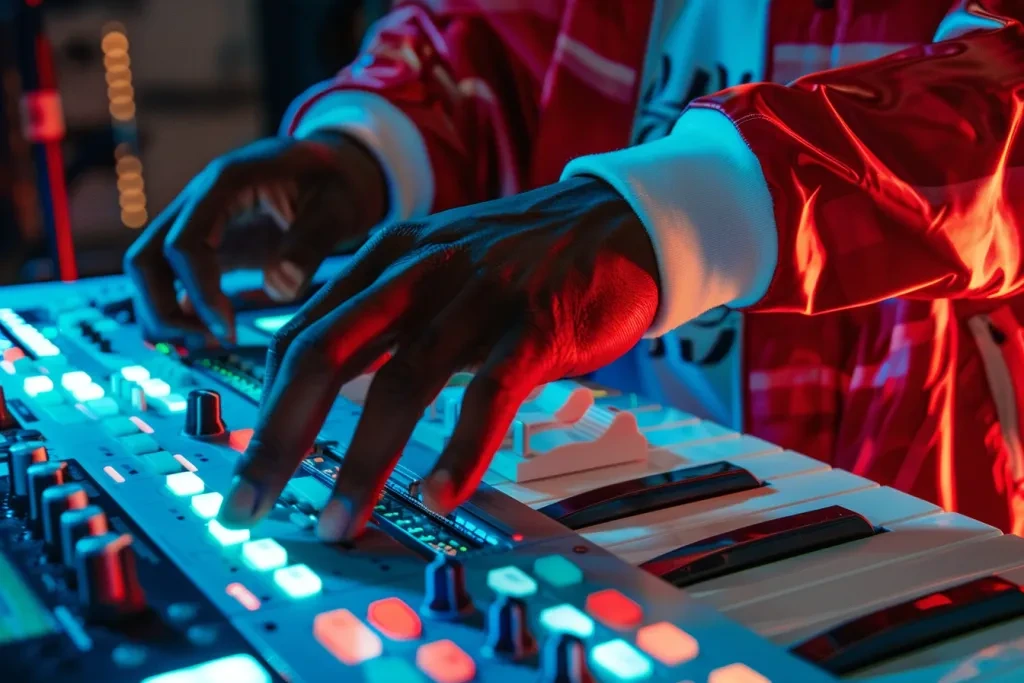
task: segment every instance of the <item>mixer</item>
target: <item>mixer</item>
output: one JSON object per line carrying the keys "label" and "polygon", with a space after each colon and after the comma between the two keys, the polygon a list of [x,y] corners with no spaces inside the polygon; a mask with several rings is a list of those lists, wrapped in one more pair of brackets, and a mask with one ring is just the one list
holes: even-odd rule
{"label": "mixer", "polygon": [[467,377],[456,375],[427,410],[378,503],[368,532],[353,544],[322,545],[313,530],[356,423],[370,378],[362,377],[343,388],[313,448],[267,518],[249,531],[229,530],[215,520],[236,461],[251,435],[261,391],[265,347],[294,311],[243,295],[253,283],[241,276],[225,284],[238,293],[238,348],[201,350],[144,342],[134,319],[128,283],[121,277],[0,289],[0,681],[190,683],[535,681],[542,683],[645,681],[672,683],[816,683],[846,678],[884,681],[1024,681],[1024,540],[891,489],[631,394],[570,380],[539,387],[521,409],[479,491],[456,512],[442,518],[421,505],[416,492],[457,421]]}

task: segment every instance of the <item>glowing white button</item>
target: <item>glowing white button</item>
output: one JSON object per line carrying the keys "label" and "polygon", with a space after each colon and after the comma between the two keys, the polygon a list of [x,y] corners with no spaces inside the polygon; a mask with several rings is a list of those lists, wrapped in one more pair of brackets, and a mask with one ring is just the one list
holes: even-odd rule
{"label": "glowing white button", "polygon": [[169,384],[163,380],[159,379],[149,379],[139,382],[145,395],[152,397],[163,397],[171,394],[171,388]]}
{"label": "glowing white button", "polygon": [[99,385],[95,383],[90,383],[85,385],[74,387],[70,391],[75,400],[79,402],[83,402],[95,400],[104,397],[105,393],[104,389]]}
{"label": "glowing white button", "polygon": [[241,552],[243,559],[250,567],[258,571],[268,571],[281,568],[287,564],[288,556],[286,549],[272,539],[265,538],[244,543]]}
{"label": "glowing white button", "polygon": [[23,388],[24,392],[30,397],[34,397],[40,394],[54,390],[54,385],[52,381],[49,377],[42,375],[37,375],[24,378]]}
{"label": "glowing white button", "polygon": [[539,616],[540,623],[550,631],[569,633],[581,638],[589,638],[594,632],[594,622],[577,608],[567,603],[544,609]]}
{"label": "glowing white button", "polygon": [[223,495],[214,491],[193,496],[190,503],[193,511],[203,519],[212,519],[218,514],[223,501]]}
{"label": "glowing white button", "polygon": [[121,368],[120,373],[123,378],[129,381],[140,382],[150,379],[151,375],[149,370],[143,366],[137,365],[132,365]]}
{"label": "glowing white button", "polygon": [[73,371],[62,374],[60,382],[63,388],[70,391],[76,388],[88,385],[93,383],[91,376],[87,373],[83,371]]}
{"label": "glowing white button", "polygon": [[171,474],[166,476],[165,480],[167,488],[173,492],[176,496],[190,496],[202,493],[205,489],[205,485],[202,479],[194,473],[190,471]]}

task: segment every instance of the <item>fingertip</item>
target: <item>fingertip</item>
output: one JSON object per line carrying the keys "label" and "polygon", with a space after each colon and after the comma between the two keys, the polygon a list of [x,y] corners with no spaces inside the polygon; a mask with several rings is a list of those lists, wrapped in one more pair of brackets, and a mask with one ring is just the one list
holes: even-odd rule
{"label": "fingertip", "polygon": [[350,529],[353,518],[350,505],[346,500],[336,497],[331,499],[321,512],[317,528],[317,536],[321,541],[332,543],[347,540],[354,530]]}
{"label": "fingertip", "polygon": [[218,520],[225,526],[232,528],[247,527],[258,521],[263,494],[262,487],[240,476],[235,476],[218,514]]}
{"label": "fingertip", "polygon": [[458,505],[455,486],[450,473],[446,470],[438,470],[430,475],[424,482],[421,488],[421,500],[426,507],[440,516],[448,516]]}

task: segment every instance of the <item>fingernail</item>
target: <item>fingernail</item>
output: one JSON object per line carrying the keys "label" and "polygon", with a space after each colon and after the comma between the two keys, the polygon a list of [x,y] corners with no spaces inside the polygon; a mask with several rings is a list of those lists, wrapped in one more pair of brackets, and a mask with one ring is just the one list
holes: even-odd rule
{"label": "fingernail", "polygon": [[288,261],[281,261],[279,268],[281,272],[285,277],[290,285],[296,290],[307,277],[305,272],[295,263]]}
{"label": "fingernail", "polygon": [[260,503],[261,495],[259,487],[239,476],[235,476],[233,480],[228,494],[223,503],[219,516],[219,520],[226,525],[244,525],[251,521]]}
{"label": "fingernail", "polygon": [[429,476],[424,483],[421,489],[421,499],[426,507],[437,514],[444,516],[450,513],[454,506],[454,488],[450,473],[445,470],[441,470]]}
{"label": "fingernail", "polygon": [[332,498],[321,512],[317,529],[319,539],[326,542],[337,542],[345,539],[352,516],[348,504],[340,498]]}

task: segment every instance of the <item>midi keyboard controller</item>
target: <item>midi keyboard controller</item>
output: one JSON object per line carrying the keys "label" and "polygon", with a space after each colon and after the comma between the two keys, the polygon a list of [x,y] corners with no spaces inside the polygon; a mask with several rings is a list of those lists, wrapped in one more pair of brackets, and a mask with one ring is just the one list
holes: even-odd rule
{"label": "midi keyboard controller", "polygon": [[242,305],[237,349],[198,349],[144,342],[134,318],[128,281],[118,277],[0,289],[0,682],[268,683],[273,682],[465,683],[476,681],[711,683],[815,683],[842,679],[890,682],[1024,681],[1024,540],[873,482],[639,397],[571,380],[539,387],[523,405],[479,492],[455,513],[442,518],[419,504],[416,486],[447,442],[459,413],[466,377],[454,376],[424,415],[377,505],[369,531],[351,545],[326,545],[315,539],[314,526],[355,426],[370,377],[345,386],[313,448],[267,518],[247,532],[225,528],[215,520],[219,505],[256,420],[266,345],[295,309]]}

